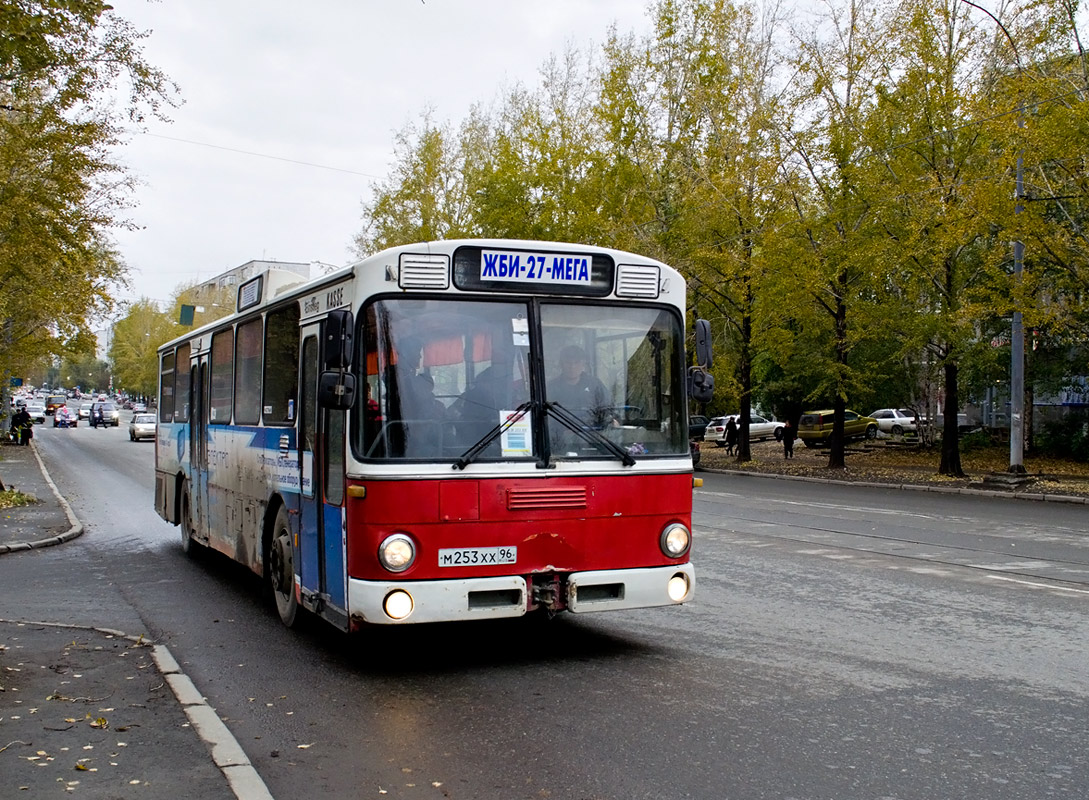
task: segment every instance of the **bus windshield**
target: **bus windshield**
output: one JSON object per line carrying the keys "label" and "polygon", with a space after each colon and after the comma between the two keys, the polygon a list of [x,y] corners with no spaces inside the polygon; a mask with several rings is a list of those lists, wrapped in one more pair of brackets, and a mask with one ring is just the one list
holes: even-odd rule
{"label": "bus windshield", "polygon": [[352,434],[355,453],[366,460],[459,460],[471,449],[484,443],[473,460],[540,459],[546,445],[551,459],[616,458],[619,451],[636,457],[687,455],[684,430],[683,333],[678,315],[666,309],[552,301],[539,301],[393,298],[370,303],[362,314],[360,377],[365,393]]}

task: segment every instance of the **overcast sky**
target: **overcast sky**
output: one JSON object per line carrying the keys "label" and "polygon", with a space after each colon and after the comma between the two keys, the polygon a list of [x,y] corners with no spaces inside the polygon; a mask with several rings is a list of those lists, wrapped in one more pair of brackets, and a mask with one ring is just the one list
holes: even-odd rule
{"label": "overcast sky", "polygon": [[432,107],[436,121],[461,122],[474,102],[488,103],[517,82],[535,87],[541,65],[570,42],[584,50],[600,47],[612,22],[622,31],[648,31],[644,0],[264,0],[258,4],[229,0],[111,0],[118,14],[152,35],[144,41],[145,57],[179,84],[185,104],[172,112],[172,125],[153,121],[120,152],[120,159],[142,182],[129,216],[140,228],[115,235],[134,284],[123,298],[147,297],[165,303],[183,281],[203,280],[254,259],[345,264],[352,261],[351,240],[361,230],[360,207],[371,183],[387,176],[394,133]]}

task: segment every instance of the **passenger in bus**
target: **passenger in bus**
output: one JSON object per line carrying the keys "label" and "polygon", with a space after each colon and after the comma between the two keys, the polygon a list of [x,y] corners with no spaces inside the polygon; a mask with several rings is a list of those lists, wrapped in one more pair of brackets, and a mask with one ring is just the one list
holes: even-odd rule
{"label": "passenger in bus", "polygon": [[395,386],[389,388],[395,393],[401,422],[399,438],[403,437],[402,448],[403,456],[414,457],[436,454],[441,436],[441,422],[445,415],[445,406],[434,395],[434,379],[422,370],[422,359],[423,344],[419,339],[408,337],[401,341],[393,374]]}
{"label": "passenger in bus", "polygon": [[557,403],[569,412],[593,427],[619,426],[609,395],[603,383],[587,370],[588,359],[582,348],[571,344],[560,351],[560,373],[548,379],[546,395],[549,402]]}

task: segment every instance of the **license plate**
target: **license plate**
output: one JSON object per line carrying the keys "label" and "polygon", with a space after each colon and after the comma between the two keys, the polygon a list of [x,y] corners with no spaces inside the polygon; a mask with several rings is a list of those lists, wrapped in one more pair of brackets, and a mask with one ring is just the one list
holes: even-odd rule
{"label": "license plate", "polygon": [[458,548],[440,549],[438,555],[438,567],[478,566],[516,564],[517,546],[507,547],[477,548]]}

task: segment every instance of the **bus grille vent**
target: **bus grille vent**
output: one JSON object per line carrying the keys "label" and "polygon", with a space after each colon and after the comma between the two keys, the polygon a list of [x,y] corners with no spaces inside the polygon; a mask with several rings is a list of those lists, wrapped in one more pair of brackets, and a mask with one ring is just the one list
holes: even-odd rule
{"label": "bus grille vent", "polygon": [[534,489],[508,489],[507,506],[509,510],[554,509],[586,508],[586,491],[584,487],[566,487],[562,488]]}
{"label": "bus grille vent", "polygon": [[651,265],[622,265],[618,269],[616,292],[618,296],[649,298],[657,298],[659,294],[659,285],[660,271],[659,267]]}
{"label": "bus grille vent", "polygon": [[399,286],[404,289],[449,289],[449,263],[448,256],[442,255],[408,254],[402,254],[400,259],[399,280]]}

